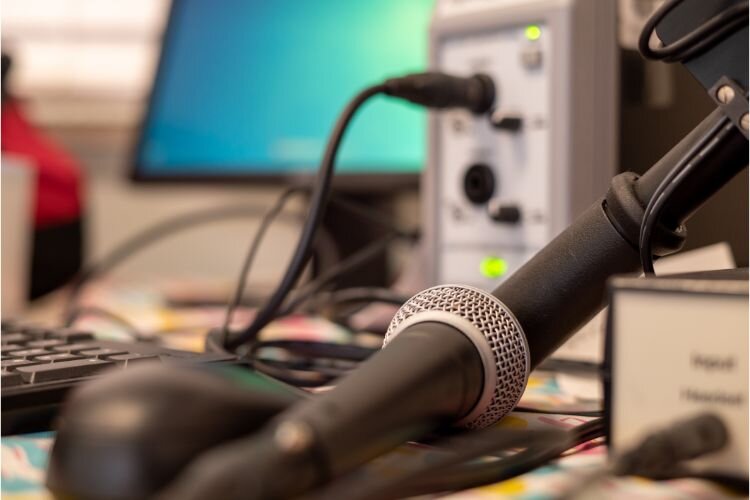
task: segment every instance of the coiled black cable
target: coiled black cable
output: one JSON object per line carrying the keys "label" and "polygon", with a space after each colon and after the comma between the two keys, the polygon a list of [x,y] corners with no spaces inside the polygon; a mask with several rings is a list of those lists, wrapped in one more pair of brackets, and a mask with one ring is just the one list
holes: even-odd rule
{"label": "coiled black cable", "polygon": [[360,92],[347,106],[337,121],[327,146],[311,198],[308,215],[289,265],[278,286],[264,306],[259,310],[251,324],[237,335],[229,335],[225,344],[228,349],[232,350],[255,339],[260,330],[276,317],[277,312],[292,289],[299,279],[310,257],[313,240],[318,229],[322,222],[330,192],[338,150],[349,123],[361,106],[372,97],[383,92],[386,88],[382,85],[375,85]]}
{"label": "coiled black cable", "polygon": [[716,147],[719,138],[724,134],[729,134],[735,126],[725,118],[718,122],[694,145],[690,149],[681,160],[669,173],[659,185],[649,201],[643,215],[639,237],[639,244],[640,258],[643,271],[647,275],[654,274],[652,243],[654,233],[664,208],[673,194],[679,187],[684,179],[701,162],[695,161],[712,148]]}
{"label": "coiled black cable", "polygon": [[747,26],[748,18],[748,1],[742,1],[724,10],[713,17],[694,30],[669,45],[655,48],[651,46],[651,39],[656,26],[676,7],[685,0],[672,0],[664,3],[646,22],[639,38],[638,45],[640,53],[646,58],[654,60],[661,60],[665,62],[678,62],[690,59],[706,51],[743,26]]}

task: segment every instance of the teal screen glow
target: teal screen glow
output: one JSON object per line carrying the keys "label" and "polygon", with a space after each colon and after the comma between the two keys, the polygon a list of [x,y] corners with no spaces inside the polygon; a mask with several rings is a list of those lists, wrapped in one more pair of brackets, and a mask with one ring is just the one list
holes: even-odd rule
{"label": "teal screen glow", "polygon": [[[135,158],[140,176],[263,175],[311,171],[317,168],[334,121],[345,105],[358,91],[385,78],[427,69],[428,27],[434,0],[175,0],[160,64]],[[421,170],[425,154],[426,114],[421,108],[379,96],[364,106],[351,124],[339,154],[339,171],[354,173],[413,173]]]}

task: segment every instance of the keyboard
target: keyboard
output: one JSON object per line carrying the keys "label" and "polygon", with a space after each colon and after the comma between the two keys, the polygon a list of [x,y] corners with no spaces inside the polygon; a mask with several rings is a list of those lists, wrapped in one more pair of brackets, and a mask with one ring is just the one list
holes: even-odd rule
{"label": "keyboard", "polygon": [[16,434],[49,430],[68,391],[78,385],[109,370],[130,368],[145,363],[209,363],[240,364],[238,357],[219,353],[200,353],[170,349],[151,342],[124,342],[96,339],[94,333],[72,328],[48,328],[4,320],[0,326],[0,344],[2,363],[0,390],[2,407],[2,435]]}

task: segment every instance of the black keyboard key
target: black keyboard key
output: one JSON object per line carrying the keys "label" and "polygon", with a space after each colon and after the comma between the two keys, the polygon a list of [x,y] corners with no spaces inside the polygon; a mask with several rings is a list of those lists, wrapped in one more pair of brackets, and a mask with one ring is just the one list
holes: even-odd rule
{"label": "black keyboard key", "polygon": [[93,349],[80,351],[79,353],[86,356],[103,358],[102,357],[120,354],[127,354],[127,351],[122,349],[100,348],[95,348]]}
{"label": "black keyboard key", "polygon": [[39,340],[43,339],[48,338],[52,331],[50,329],[37,326],[29,326],[21,328],[21,331],[31,337],[35,340]]}
{"label": "black keyboard key", "polygon": [[109,370],[128,369],[140,363],[186,363],[200,365],[211,363],[240,364],[236,356],[211,353],[199,353],[168,349],[156,343],[136,342],[123,342],[100,339],[90,332],[68,327],[51,329],[39,324],[6,323],[0,336],[0,355],[4,363],[2,369],[2,434],[15,434],[50,430],[55,416],[66,394],[78,385],[99,374],[99,370]]}
{"label": "black keyboard key", "polygon": [[4,319],[0,321],[0,329],[2,332],[9,331],[18,331],[17,329],[23,325],[18,320],[12,319]]}
{"label": "black keyboard key", "polygon": [[0,337],[0,342],[5,345],[6,344],[24,344],[33,339],[29,335],[19,332],[14,333],[3,333]]}
{"label": "black keyboard key", "polygon": [[23,384],[23,380],[22,376],[18,373],[14,372],[7,372],[3,371],[0,380],[0,385],[3,387],[11,387],[18,386]]}
{"label": "black keyboard key", "polygon": [[30,348],[48,348],[65,344],[67,343],[63,340],[57,339],[47,339],[43,340],[38,340],[26,343],[26,346]]}
{"label": "black keyboard key", "polygon": [[61,353],[77,353],[81,351],[88,350],[92,350],[97,348],[97,346],[90,343],[76,343],[74,344],[65,344],[58,346],[51,347],[49,350]]}
{"label": "black keyboard key", "polygon": [[51,354],[51,352],[47,350],[39,348],[33,349],[27,349],[11,351],[14,357],[20,357],[31,358],[37,356],[45,355],[47,354]]}
{"label": "black keyboard key", "polygon": [[38,356],[34,358],[34,361],[45,362],[57,362],[73,360],[81,359],[85,358],[83,356],[74,354],[66,353],[58,353],[54,354],[50,354],[42,356]]}
{"label": "black keyboard key", "polygon": [[1,346],[0,347],[0,352],[2,355],[6,355],[15,351],[23,350],[27,348],[26,347],[22,345],[14,344],[5,344]]}
{"label": "black keyboard key", "polygon": [[115,362],[95,359],[81,359],[54,363],[16,368],[26,383],[36,383],[77,378],[90,376],[109,367],[116,366]]}
{"label": "black keyboard key", "polygon": [[86,340],[92,340],[96,337],[91,332],[82,330],[78,330],[73,328],[61,328],[52,332],[49,338],[63,340],[70,343],[83,341]]}
{"label": "black keyboard key", "polygon": [[36,365],[43,364],[47,361],[41,360],[35,360],[21,359],[17,358],[15,359],[5,360],[0,363],[3,371],[12,371],[19,367]]}
{"label": "black keyboard key", "polygon": [[122,354],[107,356],[107,360],[115,361],[119,365],[125,368],[144,362],[156,362],[160,361],[160,356],[149,354],[127,353],[129,354]]}

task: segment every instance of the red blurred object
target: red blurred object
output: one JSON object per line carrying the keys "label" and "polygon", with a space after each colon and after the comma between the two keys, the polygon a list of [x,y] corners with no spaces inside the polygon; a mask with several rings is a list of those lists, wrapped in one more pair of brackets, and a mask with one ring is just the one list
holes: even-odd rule
{"label": "red blurred object", "polygon": [[[80,270],[83,259],[83,231],[82,176],[77,162],[62,148],[49,139],[26,119],[18,102],[8,95],[3,84],[1,120],[2,141],[0,141],[2,152],[24,157],[35,172],[36,184],[33,211],[34,226],[33,231],[29,294],[29,299],[36,299],[66,284]],[[3,55],[3,83],[9,66],[8,58]]]}
{"label": "red blurred object", "polygon": [[34,212],[35,228],[41,228],[74,221],[80,218],[82,210],[82,178],[77,162],[66,152],[29,123],[24,116],[17,102],[9,98],[5,98],[2,105],[1,122],[2,137],[1,144],[2,151],[26,157],[35,168],[37,183]]}

